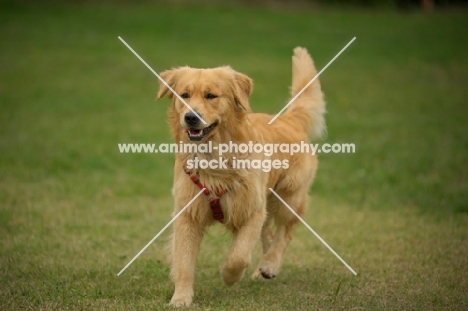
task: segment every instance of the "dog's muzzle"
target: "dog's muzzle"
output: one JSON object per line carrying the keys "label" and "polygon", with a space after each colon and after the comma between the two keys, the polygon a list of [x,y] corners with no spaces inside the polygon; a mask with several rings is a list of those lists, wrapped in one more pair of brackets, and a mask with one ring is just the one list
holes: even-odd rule
{"label": "dog's muzzle", "polygon": [[[204,128],[199,128],[203,125],[200,119],[194,112],[190,111],[185,114],[184,118],[185,126],[188,128],[183,128],[183,132],[187,132],[189,140],[194,141],[200,141],[204,139],[218,124],[218,122],[215,122]],[[197,112],[197,113],[201,118],[201,114]]]}

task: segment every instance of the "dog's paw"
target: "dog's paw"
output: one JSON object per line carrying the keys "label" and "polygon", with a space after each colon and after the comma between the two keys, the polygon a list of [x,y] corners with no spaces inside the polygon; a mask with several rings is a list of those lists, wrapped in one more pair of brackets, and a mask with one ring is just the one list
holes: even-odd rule
{"label": "dog's paw", "polygon": [[170,306],[177,307],[188,307],[191,305],[192,301],[192,297],[190,296],[173,296],[169,304]]}
{"label": "dog's paw", "polygon": [[271,271],[268,271],[270,270],[264,268],[260,268],[259,271],[259,273],[264,277],[262,278],[268,279],[272,279],[276,277],[276,274]]}
{"label": "dog's paw", "polygon": [[263,278],[268,279],[272,279],[276,277],[279,273],[280,269],[280,263],[276,260],[267,260],[270,258],[263,258],[263,259],[258,269]]}
{"label": "dog's paw", "polygon": [[281,258],[274,253],[271,254],[266,254],[262,259],[259,266],[259,272],[262,277],[266,279],[273,279],[279,274],[281,266]]}
{"label": "dog's paw", "polygon": [[237,282],[241,280],[244,274],[245,269],[233,269],[223,268],[221,272],[221,275],[223,280],[226,285],[230,286]]}
{"label": "dog's paw", "polygon": [[252,281],[253,280],[262,279],[260,278],[268,279],[272,279],[276,277],[276,274],[274,274],[270,271],[261,268],[257,268],[251,276]]}

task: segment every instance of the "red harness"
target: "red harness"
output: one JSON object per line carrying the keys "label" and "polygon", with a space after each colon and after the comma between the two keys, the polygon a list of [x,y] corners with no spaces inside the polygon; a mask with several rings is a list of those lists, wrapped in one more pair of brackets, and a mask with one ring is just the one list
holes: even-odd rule
{"label": "red harness", "polygon": [[213,218],[218,221],[222,223],[224,219],[224,215],[221,209],[219,200],[223,194],[227,192],[227,190],[219,191],[221,192],[216,192],[214,197],[213,194],[210,198],[210,190],[201,183],[197,176],[188,170],[184,167],[184,170],[194,184],[200,189],[204,189],[203,194],[207,196],[209,201],[209,204],[211,208],[213,214]]}

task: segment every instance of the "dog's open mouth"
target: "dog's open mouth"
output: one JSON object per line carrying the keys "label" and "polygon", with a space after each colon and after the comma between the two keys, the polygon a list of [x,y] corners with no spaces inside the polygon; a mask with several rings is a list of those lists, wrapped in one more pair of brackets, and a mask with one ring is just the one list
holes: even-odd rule
{"label": "dog's open mouth", "polygon": [[204,139],[218,124],[218,122],[215,122],[210,125],[206,127],[203,129],[184,129],[183,132],[187,132],[188,136],[188,138],[192,141],[200,141]]}

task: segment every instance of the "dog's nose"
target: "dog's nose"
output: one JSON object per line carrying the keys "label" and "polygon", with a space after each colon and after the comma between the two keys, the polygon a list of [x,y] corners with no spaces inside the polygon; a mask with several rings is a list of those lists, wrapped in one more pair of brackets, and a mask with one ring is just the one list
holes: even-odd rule
{"label": "dog's nose", "polygon": [[[199,126],[200,121],[199,117],[194,113],[191,111],[189,111],[189,112],[185,114],[184,119],[186,124],[191,127],[196,127],[198,124]],[[197,112],[197,114],[201,117],[200,113]]]}

